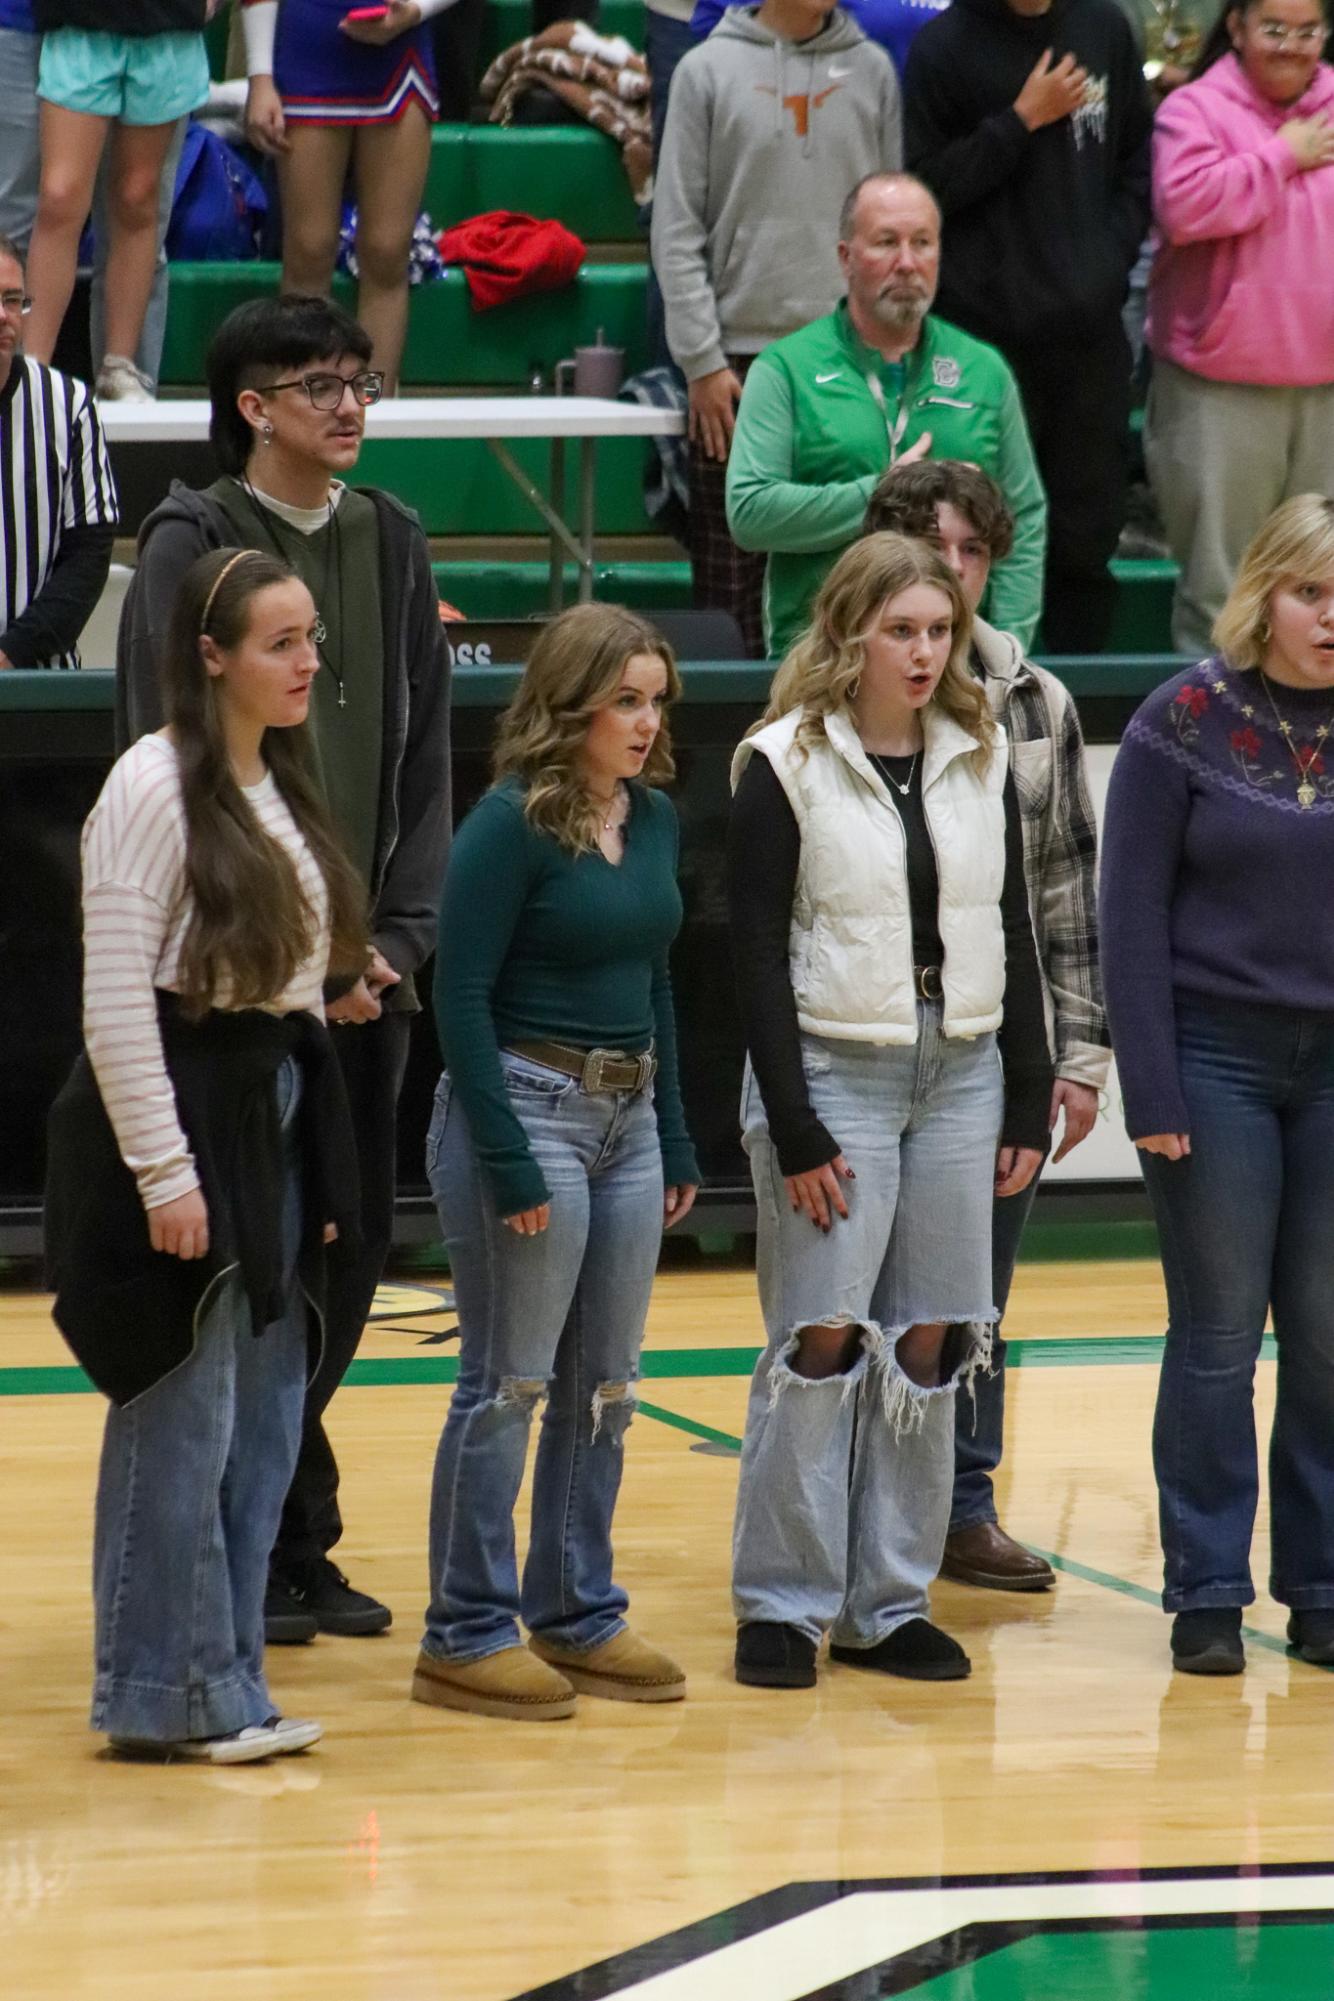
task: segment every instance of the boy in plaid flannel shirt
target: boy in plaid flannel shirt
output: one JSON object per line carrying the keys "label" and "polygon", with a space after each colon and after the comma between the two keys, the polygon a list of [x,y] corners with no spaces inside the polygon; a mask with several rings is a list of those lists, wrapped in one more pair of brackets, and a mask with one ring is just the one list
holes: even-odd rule
{"label": "boy in plaid flannel shirt", "polygon": [[[1026,659],[1017,639],[976,618],[971,662],[1008,737],[1022,817],[1027,886],[1047,1005],[1048,1029],[1056,1071],[1051,1114],[1053,1131],[1063,1114],[1063,1131],[1052,1159],[1061,1160],[1092,1130],[1110,1061],[1098,958],[1095,891],[1096,837],[1078,715],[1068,690],[1055,676]],[[890,469],[868,502],[864,531],[890,530],[929,541],[956,572],[972,607],[982,602],[991,566],[1009,552],[1014,520],[998,486],[984,471],[959,461],[928,459]],[[1049,1588],[1055,1579],[1050,1564],[1006,1534],[997,1521],[992,1478],[1003,1444],[1005,1347],[997,1325],[991,1374],[977,1377],[975,1402],[961,1401],[957,1417],[954,1498],[941,1575],[985,1588],[1030,1591]],[[1003,1317],[1021,1237],[1040,1178],[1036,1176],[1022,1195],[996,1202],[993,1227],[993,1285],[998,1314]]]}

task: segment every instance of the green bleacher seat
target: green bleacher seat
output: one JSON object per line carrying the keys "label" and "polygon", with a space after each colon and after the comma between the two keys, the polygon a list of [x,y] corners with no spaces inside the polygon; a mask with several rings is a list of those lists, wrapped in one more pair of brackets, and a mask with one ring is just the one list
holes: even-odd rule
{"label": "green bleacher seat", "polygon": [[[533,31],[533,0],[488,0],[481,43],[480,66],[483,71],[499,53]],[[596,29],[605,35],[622,35],[638,50],[643,51],[645,31],[645,8],[642,0],[600,0]],[[577,7],[571,6],[571,18],[586,18]]]}
{"label": "green bleacher seat", "polygon": [[[573,284],[556,292],[536,294],[478,315],[472,307],[461,268],[414,289],[403,375],[405,390],[424,385],[481,388],[525,388],[536,365],[549,379],[554,363],[603,329],[606,341],[626,348],[628,373],[646,363],[645,298],[646,270],[643,265],[586,265]],[[215,327],[234,306],[277,288],[280,267],[270,262],[238,264],[173,264],[162,381],[173,388],[196,387],[203,382],[205,353]],[[351,307],[354,287],[340,279],[335,294]]]}
{"label": "green bleacher seat", "polygon": [[638,241],[641,235],[634,205],[616,145],[607,136],[591,128],[571,126],[520,127],[444,124],[435,127],[424,204],[434,223],[443,227],[478,213],[499,209],[557,218],[588,243]]}
{"label": "green bleacher seat", "polygon": [[1173,650],[1170,630],[1173,593],[1178,569],[1173,560],[1126,559],[1114,561],[1111,567],[1119,585],[1114,622],[1107,649],[1115,654],[1169,653]]}

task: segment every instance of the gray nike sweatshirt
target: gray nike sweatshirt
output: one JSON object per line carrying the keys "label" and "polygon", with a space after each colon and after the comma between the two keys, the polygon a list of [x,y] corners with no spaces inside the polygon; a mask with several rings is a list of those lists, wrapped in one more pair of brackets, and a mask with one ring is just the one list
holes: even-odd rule
{"label": "gray nike sweatshirt", "polygon": [[837,6],[817,35],[797,44],[761,26],[752,7],[729,8],[710,37],[684,57],[674,73],[653,202],[652,259],[665,298],[668,347],[689,381],[724,367],[727,353],[752,353],[831,310],[844,290],[837,257],[838,215],[847,192],[865,174],[902,166],[899,88],[890,58]]}

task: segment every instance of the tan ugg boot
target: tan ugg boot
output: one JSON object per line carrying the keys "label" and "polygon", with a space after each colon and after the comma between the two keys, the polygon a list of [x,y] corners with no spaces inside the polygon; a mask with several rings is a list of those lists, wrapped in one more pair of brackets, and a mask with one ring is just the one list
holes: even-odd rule
{"label": "tan ugg boot", "polygon": [[449,1661],[420,1651],[414,1672],[411,1693],[415,1701],[487,1716],[525,1720],[554,1720],[572,1716],[576,1706],[576,1690],[564,1675],[537,1659],[518,1643],[477,1660]]}
{"label": "tan ugg boot", "polygon": [[579,1692],[598,1697],[635,1702],[663,1702],[681,1700],[686,1694],[686,1675],[677,1663],[626,1628],[598,1647],[583,1652],[561,1647],[534,1635],[528,1645],[541,1660],[558,1669]]}

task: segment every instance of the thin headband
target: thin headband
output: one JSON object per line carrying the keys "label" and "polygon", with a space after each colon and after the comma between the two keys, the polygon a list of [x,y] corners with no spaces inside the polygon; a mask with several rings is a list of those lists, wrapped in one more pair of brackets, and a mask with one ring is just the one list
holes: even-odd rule
{"label": "thin headband", "polygon": [[200,630],[201,637],[206,634],[213,605],[219,590],[225,579],[236,566],[245,559],[263,553],[252,549],[244,549],[234,554],[219,572],[208,594],[201,617]]}

